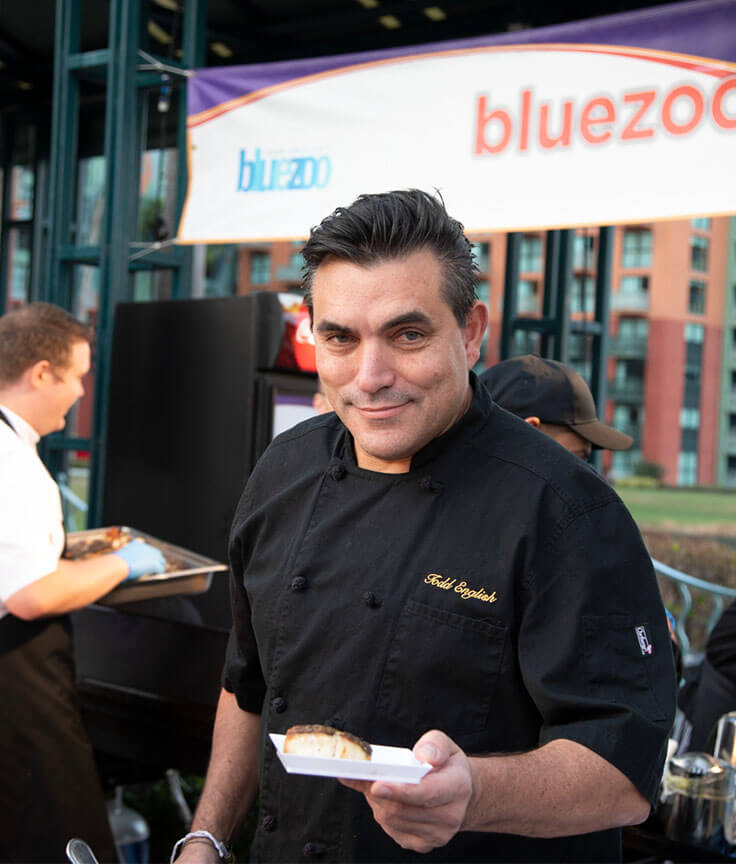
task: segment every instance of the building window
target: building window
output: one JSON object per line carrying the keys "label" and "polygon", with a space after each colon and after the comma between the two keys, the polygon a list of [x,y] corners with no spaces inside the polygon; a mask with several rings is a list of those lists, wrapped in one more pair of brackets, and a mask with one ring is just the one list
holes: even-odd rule
{"label": "building window", "polygon": [[704,272],[708,271],[708,255],[709,241],[707,237],[697,235],[693,235],[690,240],[691,262],[691,269],[695,271]]}
{"label": "building window", "polygon": [[270,276],[271,256],[269,252],[252,252],[250,262],[250,283],[256,285],[268,284],[270,281]]}
{"label": "building window", "polygon": [[622,266],[626,268],[647,267],[651,266],[652,248],[652,232],[648,229],[625,229],[623,239],[623,245]]}
{"label": "building window", "polygon": [[619,320],[618,336],[621,341],[630,342],[646,342],[648,335],[648,321],[646,318],[630,317],[621,317]]}
{"label": "building window", "polygon": [[512,339],[513,341],[512,355],[516,356],[524,354],[537,353],[541,353],[541,337],[539,333],[525,330],[514,330]]}
{"label": "building window", "polygon": [[486,280],[483,280],[476,282],[475,287],[477,298],[488,305],[490,301],[490,289],[489,284]]}
{"label": "building window", "polygon": [[538,310],[538,281],[532,280],[520,280],[518,290],[518,313],[536,313]]}
{"label": "building window", "polygon": [[706,286],[705,282],[697,280],[691,280],[689,284],[689,299],[688,308],[690,313],[697,314],[705,314],[705,308]]}
{"label": "building window", "polygon": [[732,393],[736,393],[736,371],[731,370],[730,377],[730,384]]}
{"label": "building window", "polygon": [[589,269],[593,267],[594,263],[595,240],[593,236],[586,234],[584,235],[576,235],[574,239],[574,269]]}
{"label": "building window", "polygon": [[520,272],[539,272],[542,268],[542,238],[535,235],[524,235],[521,242],[520,251]]}
{"label": "building window", "polygon": [[696,408],[682,408],[680,414],[680,425],[682,429],[698,429],[700,418],[700,411]]}
{"label": "building window", "polygon": [[643,276],[623,276],[620,281],[620,293],[637,295],[648,292],[649,284],[649,277],[645,275]]}
{"label": "building window", "polygon": [[595,289],[595,283],[593,277],[589,276],[574,276],[572,285],[571,304],[571,313],[594,313]]}
{"label": "building window", "polygon": [[691,225],[693,229],[708,231],[711,227],[711,219],[708,217],[700,217],[691,219]]}
{"label": "building window", "polygon": [[627,451],[616,451],[612,453],[612,463],[611,467],[612,475],[616,478],[631,476],[633,473],[634,467],[641,459],[641,451],[631,449]]}
{"label": "building window", "polygon": [[490,244],[486,242],[471,243],[471,247],[478,270],[482,273],[487,273],[489,268],[489,264]]}
{"label": "building window", "polygon": [[[685,326],[685,340],[687,343],[702,344],[704,340],[704,328],[702,324],[686,323]],[[736,337],[736,330],[734,330],[734,334]]]}
{"label": "building window", "polygon": [[678,459],[678,485],[696,485],[697,481],[697,453],[693,452],[680,452]]}

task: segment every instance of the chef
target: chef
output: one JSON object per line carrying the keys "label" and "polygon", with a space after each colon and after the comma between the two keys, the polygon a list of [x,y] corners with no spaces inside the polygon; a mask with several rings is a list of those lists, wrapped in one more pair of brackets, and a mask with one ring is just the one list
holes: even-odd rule
{"label": "chef", "polygon": [[90,368],[90,330],[60,308],[46,303],[31,303],[0,318],[0,597],[0,860],[18,862],[64,861],[66,841],[75,836],[87,840],[100,860],[116,860],[103,795],[90,744],[80,718],[67,613],[93,602],[125,580],[166,569],[162,553],[146,543],[133,542],[114,553],[82,561],[63,560],[64,534],[59,490],[36,453],[38,438],[65,426],[65,414],[84,393],[83,380]]}
{"label": "chef", "polygon": [[[469,242],[438,198],[414,190],[363,196],[314,228],[305,247],[305,301],[311,310],[318,372],[334,413],[311,419],[276,438],[250,477],[233,523],[231,551],[234,620],[206,783],[190,834],[178,845],[181,861],[215,861],[227,855],[227,842],[260,790],[259,819],[252,855],[256,861],[613,861],[621,857],[621,826],[643,822],[655,802],[675,700],[675,682],[665,616],[648,553],[618,495],[586,465],[518,419],[497,408],[470,370],[477,360],[488,311],[475,297],[475,271]],[[372,743],[408,747],[433,769],[416,785],[286,775],[267,736],[301,723],[324,723],[356,734]]]}

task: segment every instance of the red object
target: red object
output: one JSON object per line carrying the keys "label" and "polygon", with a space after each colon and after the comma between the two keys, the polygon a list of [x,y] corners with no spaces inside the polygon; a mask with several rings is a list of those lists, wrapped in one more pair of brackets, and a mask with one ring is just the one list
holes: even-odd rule
{"label": "red object", "polygon": [[301,370],[316,372],[315,345],[308,310],[306,306],[302,304],[299,309],[299,313],[297,321],[297,325],[293,334],[294,354],[298,366]]}

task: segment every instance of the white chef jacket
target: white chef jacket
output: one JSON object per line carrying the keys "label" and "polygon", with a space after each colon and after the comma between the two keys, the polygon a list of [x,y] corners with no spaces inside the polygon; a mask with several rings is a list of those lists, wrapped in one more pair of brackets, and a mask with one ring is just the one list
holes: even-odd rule
{"label": "white chef jacket", "polygon": [[40,436],[25,420],[0,403],[0,408],[12,425],[12,430],[5,422],[0,422],[0,619],[8,613],[5,600],[20,589],[55,570],[64,547],[64,532],[60,493],[57,485],[38,456],[36,446]]}

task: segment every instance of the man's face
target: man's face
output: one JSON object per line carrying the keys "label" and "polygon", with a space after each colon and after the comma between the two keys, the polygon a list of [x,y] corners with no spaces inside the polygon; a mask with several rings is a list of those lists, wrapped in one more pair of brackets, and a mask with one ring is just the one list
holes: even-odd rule
{"label": "man's face", "polygon": [[542,423],[539,427],[540,430],[555,440],[563,447],[583,460],[587,460],[591,452],[592,446],[590,442],[583,438],[577,433],[569,427],[562,425]]}
{"label": "man's face", "polygon": [[71,346],[69,363],[66,368],[47,367],[44,373],[42,396],[42,409],[40,413],[37,430],[42,436],[64,428],[66,415],[74,404],[85,393],[82,380],[89,370],[91,354],[89,344],[83,340],[75,343]]}
{"label": "man's face", "polygon": [[402,259],[382,261],[369,267],[329,258],[315,272],[313,284],[313,320],[317,367],[327,398],[353,436],[358,464],[370,470],[396,474],[409,470],[412,455],[454,424],[467,409],[471,396],[467,372],[476,360],[487,317],[486,306],[476,303],[465,327],[460,327],[441,293],[443,274],[439,259],[429,250],[419,250]]}

